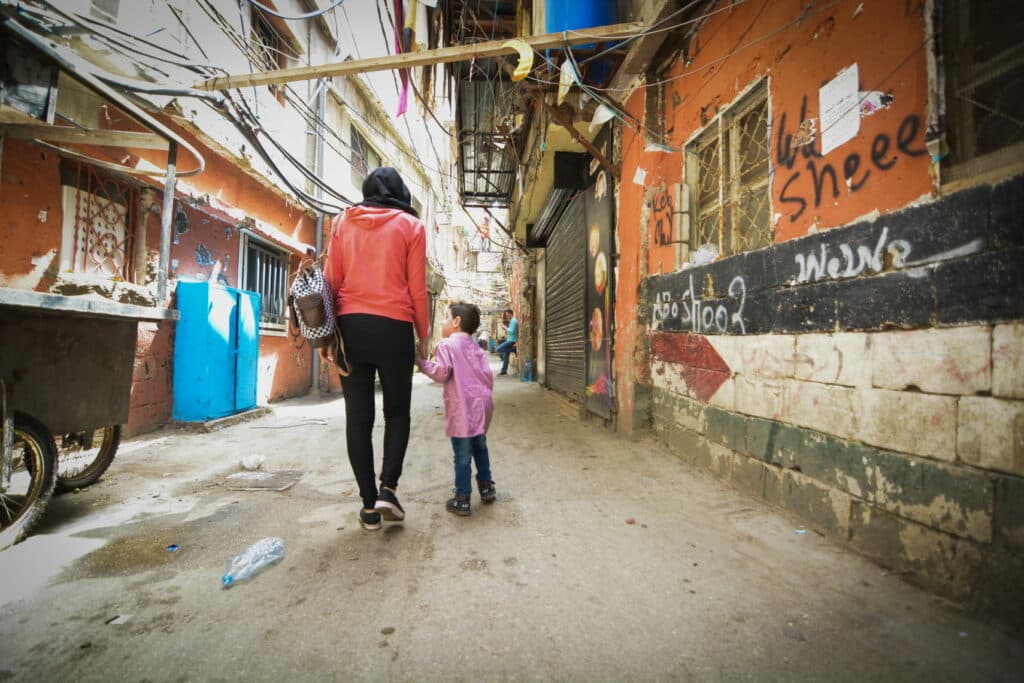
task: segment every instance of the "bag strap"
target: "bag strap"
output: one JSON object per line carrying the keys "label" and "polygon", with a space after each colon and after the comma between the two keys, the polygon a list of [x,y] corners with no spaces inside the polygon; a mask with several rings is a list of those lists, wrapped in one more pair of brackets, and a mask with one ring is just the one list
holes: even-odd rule
{"label": "bag strap", "polygon": [[336,351],[334,363],[336,370],[341,377],[348,377],[351,373],[351,367],[347,359],[344,342],[340,331],[336,325],[334,334],[336,339]]}
{"label": "bag strap", "polygon": [[[334,333],[336,344],[336,351],[334,363],[335,369],[338,373],[340,377],[348,377],[351,373],[351,366],[347,359],[343,337],[340,332],[340,328],[336,324]],[[321,255],[317,261],[317,265],[321,266],[325,282],[329,282],[329,274],[331,261],[328,257],[329,247]],[[331,236],[334,237],[337,227],[336,225]]]}

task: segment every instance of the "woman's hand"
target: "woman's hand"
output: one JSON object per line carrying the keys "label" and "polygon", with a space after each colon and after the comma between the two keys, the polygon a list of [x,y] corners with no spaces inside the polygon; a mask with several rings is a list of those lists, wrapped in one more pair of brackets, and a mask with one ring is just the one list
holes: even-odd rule
{"label": "woman's hand", "polygon": [[417,350],[417,358],[424,360],[428,358],[429,346],[428,340],[422,339],[417,342],[416,352]]}
{"label": "woman's hand", "polygon": [[323,362],[328,363],[333,363],[333,345],[329,344],[328,345],[322,346],[318,348],[319,354]]}

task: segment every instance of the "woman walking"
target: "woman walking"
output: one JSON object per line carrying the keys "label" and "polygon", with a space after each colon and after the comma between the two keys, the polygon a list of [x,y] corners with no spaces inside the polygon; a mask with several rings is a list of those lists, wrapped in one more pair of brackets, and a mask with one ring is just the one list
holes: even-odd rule
{"label": "woman walking", "polygon": [[[364,529],[380,529],[382,519],[399,522],[406,516],[396,494],[410,433],[410,408],[413,367],[417,351],[426,354],[428,330],[425,229],[411,203],[411,194],[395,169],[386,166],[372,171],[363,182],[363,200],[333,219],[324,273],[334,295],[334,309],[351,373],[341,379],[346,409],[346,437],[348,456],[362,499],[359,521]],[[379,376],[383,393],[384,430],[383,453],[379,491],[375,475],[372,439],[375,375]],[[321,349],[321,354],[329,359],[336,349]]]}

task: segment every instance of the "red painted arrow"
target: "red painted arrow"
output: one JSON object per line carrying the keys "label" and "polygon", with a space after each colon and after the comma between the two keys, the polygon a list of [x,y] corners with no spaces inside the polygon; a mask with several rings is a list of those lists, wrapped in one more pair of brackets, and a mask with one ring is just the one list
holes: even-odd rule
{"label": "red painted arrow", "polygon": [[689,395],[698,400],[706,402],[714,395],[721,385],[731,377],[731,370],[706,337],[702,335],[678,333],[654,333],[651,337],[651,352],[654,359],[676,364]]}

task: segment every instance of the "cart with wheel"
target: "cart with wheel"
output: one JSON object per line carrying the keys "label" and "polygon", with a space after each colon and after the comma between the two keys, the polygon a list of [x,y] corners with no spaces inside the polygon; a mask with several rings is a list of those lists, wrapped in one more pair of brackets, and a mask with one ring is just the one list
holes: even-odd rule
{"label": "cart with wheel", "polygon": [[0,447],[0,549],[19,541],[43,512],[56,486],[65,490],[84,487],[96,481],[110,464],[120,439],[120,425],[127,423],[138,323],[144,321],[174,320],[178,312],[172,309],[144,307],[85,297],[74,297],[0,288],[0,416],[3,420]]}

